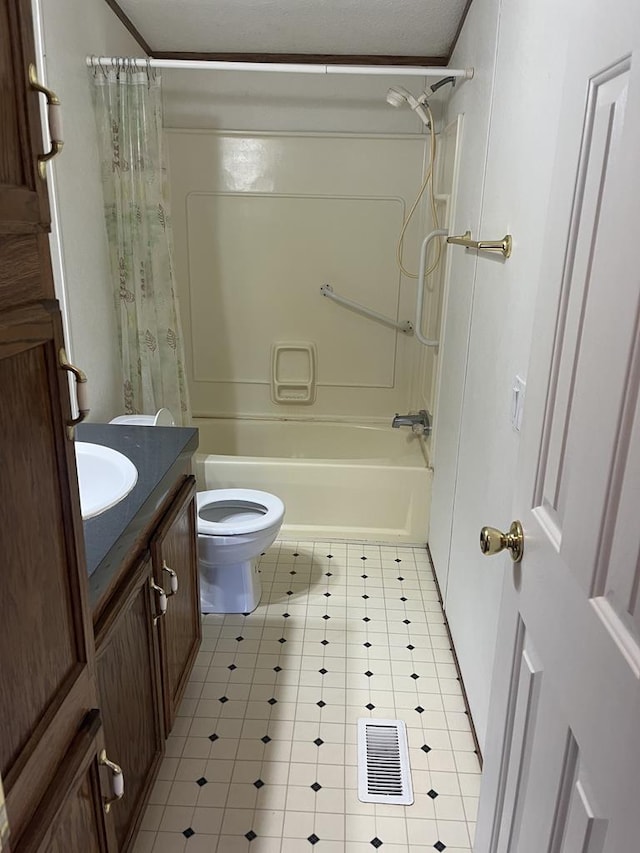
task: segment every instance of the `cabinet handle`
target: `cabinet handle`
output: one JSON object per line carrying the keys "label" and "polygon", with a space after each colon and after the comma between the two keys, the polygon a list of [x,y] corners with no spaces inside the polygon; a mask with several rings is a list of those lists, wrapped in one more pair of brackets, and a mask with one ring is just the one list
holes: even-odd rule
{"label": "cabinet handle", "polygon": [[38,156],[38,171],[41,178],[46,180],[46,163],[55,156],[60,153],[63,147],[63,137],[61,107],[60,101],[57,95],[38,81],[35,65],[30,62],[28,70],[29,82],[32,89],[45,95],[47,101],[49,134],[51,142],[51,148],[49,152]]}
{"label": "cabinet handle", "polygon": [[176,572],[171,568],[167,564],[165,560],[163,560],[162,571],[167,572],[170,576],[170,592],[166,594],[168,598],[169,597],[175,595],[178,591],[179,585],[178,576]]}
{"label": "cabinet handle", "polygon": [[67,421],[67,433],[70,440],[73,440],[75,426],[86,418],[90,410],[88,404],[87,383],[87,376],[81,369],[69,362],[64,348],[60,348],[59,353],[59,363],[62,368],[73,375],[76,381],[76,396],[78,411],[78,416]]}
{"label": "cabinet handle", "polygon": [[159,613],[153,618],[153,624],[156,625],[160,617],[166,614],[167,606],[167,594],[163,588],[155,583],[152,577],[150,583],[151,589],[155,591],[158,595],[158,603]]}
{"label": "cabinet handle", "polygon": [[100,753],[98,758],[99,764],[105,766],[111,771],[112,775],[111,779],[112,793],[112,797],[103,797],[103,806],[105,813],[109,813],[111,809],[112,804],[122,798],[124,794],[124,779],[121,767],[117,764],[109,760],[104,749]]}

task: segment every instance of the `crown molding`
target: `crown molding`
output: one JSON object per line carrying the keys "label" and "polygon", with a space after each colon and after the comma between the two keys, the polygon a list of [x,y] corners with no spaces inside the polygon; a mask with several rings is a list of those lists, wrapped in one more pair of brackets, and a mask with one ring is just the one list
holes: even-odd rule
{"label": "crown molding", "polygon": [[463,28],[473,0],[467,0],[467,2],[451,45],[449,51],[447,59],[447,65],[450,61],[454,51]]}
{"label": "crown molding", "polygon": [[202,52],[152,51],[152,57],[158,59],[268,63],[344,65],[407,66],[415,67],[426,66],[445,66],[448,60],[448,56],[362,55],[278,53],[224,53]]}
{"label": "crown molding", "polygon": [[116,0],[104,0],[143,50],[148,56],[152,56],[152,49],[130,19],[121,8]]}

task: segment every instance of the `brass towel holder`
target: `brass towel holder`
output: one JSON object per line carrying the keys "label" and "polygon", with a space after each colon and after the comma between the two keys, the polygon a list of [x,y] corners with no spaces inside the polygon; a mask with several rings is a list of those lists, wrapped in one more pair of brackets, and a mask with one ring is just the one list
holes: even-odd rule
{"label": "brass towel holder", "polygon": [[483,240],[477,241],[472,239],[471,231],[467,230],[463,235],[457,236],[452,236],[447,238],[447,243],[463,246],[470,249],[475,249],[481,251],[500,252],[506,260],[511,256],[512,246],[512,236],[508,233],[502,240],[490,241]]}

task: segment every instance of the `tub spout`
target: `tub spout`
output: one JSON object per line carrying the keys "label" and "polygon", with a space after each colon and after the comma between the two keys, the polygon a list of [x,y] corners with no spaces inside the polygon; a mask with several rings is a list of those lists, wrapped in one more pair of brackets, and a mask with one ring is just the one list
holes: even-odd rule
{"label": "tub spout", "polygon": [[432,427],[430,414],[425,410],[420,410],[419,412],[402,415],[396,414],[392,421],[392,428],[398,428],[401,426],[409,426],[415,434],[430,434]]}

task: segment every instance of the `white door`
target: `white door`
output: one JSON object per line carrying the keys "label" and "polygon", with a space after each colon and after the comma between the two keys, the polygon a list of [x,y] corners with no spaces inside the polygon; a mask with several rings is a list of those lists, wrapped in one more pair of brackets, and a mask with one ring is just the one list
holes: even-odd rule
{"label": "white door", "polygon": [[575,25],[569,39],[561,118],[554,180],[545,239],[539,249],[544,258],[528,381],[525,419],[513,514],[522,521],[525,534],[524,558],[505,573],[476,845],[477,853],[635,853],[640,847],[640,237],[640,8],[636,0],[607,2],[576,3]]}

